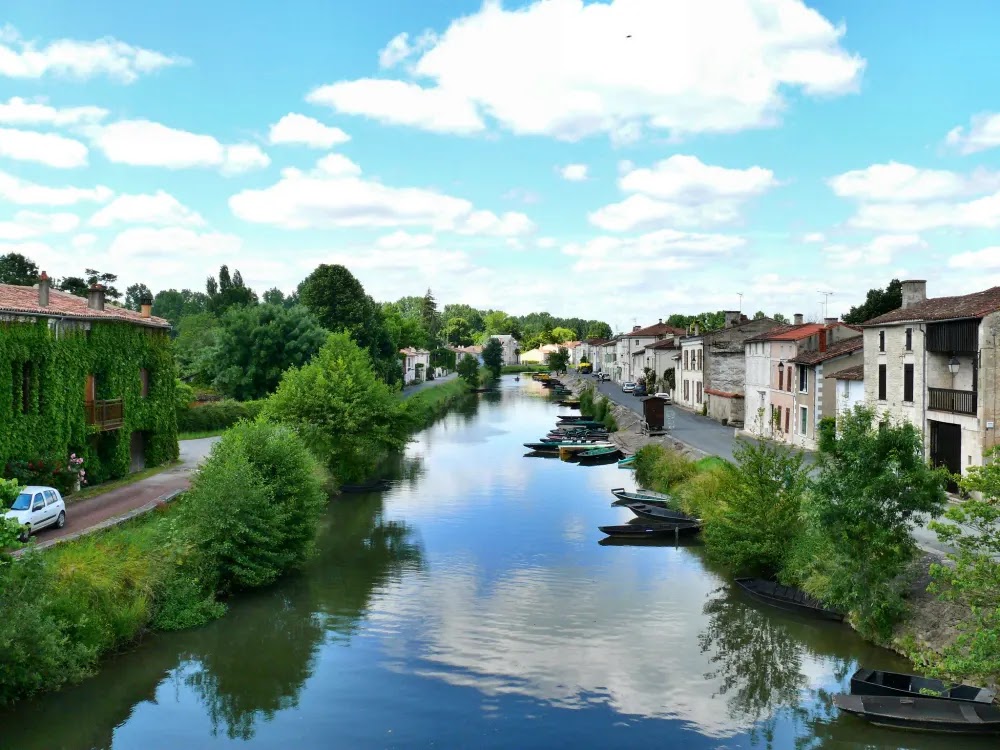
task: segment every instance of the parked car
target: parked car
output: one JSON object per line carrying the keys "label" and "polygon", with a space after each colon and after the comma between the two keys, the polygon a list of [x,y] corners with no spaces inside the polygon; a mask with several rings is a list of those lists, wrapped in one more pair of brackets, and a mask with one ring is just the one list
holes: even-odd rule
{"label": "parked car", "polygon": [[607,373],[601,373],[599,379],[600,381],[605,382],[610,380],[610,375]]}
{"label": "parked car", "polygon": [[670,393],[664,392],[658,392],[654,394],[654,395],[665,400],[668,404],[672,403],[672,397]]}
{"label": "parked car", "polygon": [[647,396],[648,392],[646,389],[645,385],[640,383],[635,386],[632,392],[633,396]]}
{"label": "parked car", "polygon": [[636,386],[636,383],[630,381],[622,383],[622,392],[629,393],[633,392]]}
{"label": "parked car", "polygon": [[51,487],[39,486],[26,486],[13,502],[10,509],[4,514],[6,518],[12,519],[22,526],[24,541],[31,534],[43,528],[54,526],[58,528],[64,527],[66,522],[66,510],[65,503],[59,491]]}

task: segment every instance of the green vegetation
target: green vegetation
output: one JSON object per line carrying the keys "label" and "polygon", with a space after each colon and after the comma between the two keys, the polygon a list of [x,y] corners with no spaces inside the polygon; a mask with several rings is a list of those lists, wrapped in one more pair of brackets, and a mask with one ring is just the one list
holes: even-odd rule
{"label": "green vegetation", "polygon": [[548,372],[549,368],[544,365],[504,365],[501,370],[501,374],[514,374],[525,373]]}
{"label": "green vegetation", "polygon": [[484,347],[482,356],[484,365],[490,372],[494,379],[499,378],[503,365],[503,347],[498,339],[491,338],[487,342]]}
{"label": "green vegetation", "polygon": [[480,376],[479,372],[480,368],[478,360],[474,357],[469,355],[465,355],[457,362],[457,372],[459,376],[470,388],[474,389],[479,387]]}
{"label": "green vegetation", "polygon": [[0,284],[6,284],[22,286],[33,286],[37,281],[40,273],[36,264],[25,256],[18,253],[8,253],[0,257]]}
{"label": "green vegetation", "polygon": [[242,402],[230,400],[210,402],[197,406],[185,406],[177,411],[177,427],[183,433],[209,433],[221,431],[241,421],[255,419],[264,405],[264,400]]}
{"label": "green vegetation", "polygon": [[568,368],[570,356],[568,350],[564,347],[560,347],[557,351],[546,354],[546,363],[550,370],[557,372],[565,372]]}
{"label": "green vegetation", "polygon": [[848,313],[842,316],[844,323],[859,324],[896,309],[902,306],[902,289],[901,282],[897,279],[892,279],[885,289],[877,288],[870,289],[867,294],[865,302],[861,305],[852,307]]}
{"label": "green vegetation", "polygon": [[429,426],[458,402],[469,397],[467,385],[462,379],[455,379],[450,381],[426,388],[406,398],[403,402],[403,409],[408,428],[413,433]]}

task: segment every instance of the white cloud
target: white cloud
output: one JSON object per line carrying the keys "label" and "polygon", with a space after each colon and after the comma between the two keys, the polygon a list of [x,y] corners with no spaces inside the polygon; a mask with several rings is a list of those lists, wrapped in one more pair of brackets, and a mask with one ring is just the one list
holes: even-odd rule
{"label": "white cloud", "polygon": [[391,124],[415,127],[435,132],[468,134],[484,131],[485,125],[475,108],[468,100],[438,88],[428,89],[412,83],[383,79],[360,79],[322,86],[309,93],[306,100],[312,103],[329,106],[342,113],[362,115]]}
{"label": "white cloud", "polygon": [[326,125],[313,118],[298,113],[290,113],[283,116],[278,122],[271,126],[269,134],[269,143],[274,144],[300,144],[315,148],[328,148],[348,141],[351,137],[339,128]]}
{"label": "white cloud", "polygon": [[34,162],[57,168],[72,168],[85,166],[87,162],[88,149],[83,143],[60,135],[0,127],[0,156],[16,160]]}
{"label": "white cloud", "polygon": [[885,164],[875,164],[863,169],[849,171],[829,179],[828,183],[837,196],[861,200],[893,202],[913,202],[953,197],[967,192],[973,185],[961,175],[951,171],[924,169],[896,162],[890,162]]}
{"label": "white cloud", "polygon": [[0,76],[25,79],[38,78],[49,74],[71,78],[86,79],[102,75],[123,83],[131,83],[141,75],[174,65],[188,63],[184,58],[134,46],[109,37],[91,41],[59,39],[42,46],[21,37],[17,30],[8,25],[0,29]]}
{"label": "white cloud", "polygon": [[479,210],[473,212],[463,219],[455,228],[458,233],[467,234],[510,237],[529,234],[535,230],[535,225],[525,214],[518,212],[506,212],[499,216],[491,211]]}
{"label": "white cloud", "polygon": [[720,234],[683,232],[671,229],[665,229],[633,237],[600,236],[583,243],[572,243],[563,247],[563,253],[579,259],[572,269],[579,272],[610,271],[623,268],[623,259],[628,259],[627,267],[634,269],[638,265],[643,272],[651,270],[677,270],[691,268],[706,258],[725,255],[746,245],[746,240],[739,236]]}
{"label": "white cloud", "polygon": [[393,37],[386,46],[379,52],[379,63],[382,68],[392,68],[412,54],[413,50],[409,43],[409,37],[408,33],[404,32]]}
{"label": "white cloud", "polygon": [[34,205],[67,206],[82,202],[105,202],[113,196],[113,192],[105,186],[96,186],[92,188],[62,187],[52,187],[30,182],[0,171],[0,198],[16,205]]}
{"label": "white cloud", "polygon": [[130,194],[121,195],[95,213],[89,220],[89,225],[97,227],[107,227],[117,223],[124,223],[181,226],[198,226],[204,224],[204,219],[196,212],[180,203],[175,197],[161,189],[152,194]]}
{"label": "white cloud", "polygon": [[560,176],[567,181],[583,181],[587,179],[588,175],[588,165],[584,164],[568,164],[559,169]]}
{"label": "white cloud", "polygon": [[58,108],[52,107],[44,101],[29,101],[20,97],[12,97],[5,103],[0,103],[0,123],[15,125],[39,125],[66,126],[97,122],[106,117],[109,112],[105,109],[93,106]]}
{"label": "white cloud", "polygon": [[948,262],[949,267],[959,269],[971,269],[979,271],[1000,268],[1000,246],[992,246],[976,251],[971,251],[960,253],[951,257]]}
{"label": "white cloud", "polygon": [[953,128],[946,136],[946,144],[955,147],[963,154],[970,154],[1000,146],[1000,113],[983,113],[972,117],[968,132],[961,126]]}
{"label": "white cloud", "polygon": [[242,248],[242,240],[235,235],[220,233],[201,233],[190,229],[178,227],[158,228],[138,227],[127,229],[116,236],[109,247],[109,254],[112,259],[135,262],[150,260],[187,261],[202,259],[206,256],[236,253]]}
{"label": "white cloud", "polygon": [[316,170],[324,175],[333,176],[356,176],[361,174],[361,167],[348,158],[340,154],[332,153],[321,158],[316,165]]}
{"label": "white cloud", "polygon": [[806,234],[802,237],[802,241],[806,243],[821,243],[825,241],[826,237],[824,233],[820,232],[812,232]]}
{"label": "white cloud", "polygon": [[915,204],[868,204],[860,206],[856,214],[848,221],[853,227],[898,232],[916,232],[947,227],[970,228],[1000,228],[1000,192],[991,195],[965,202],[938,202]]}
{"label": "white cloud", "polygon": [[[410,82],[363,79],[329,85],[327,103],[340,111],[439,132],[478,132],[483,124],[477,112],[487,113],[507,129],[519,134],[541,134],[572,140],[602,132],[618,138],[636,138],[644,127],[676,133],[737,130],[774,124],[785,103],[783,91],[796,88],[809,95],[835,95],[856,90],[865,62],[840,46],[844,30],[798,0],[704,0],[696,4],[664,2],[660,0],[620,0],[586,4],[581,0],[539,1],[507,10],[498,2],[485,2],[479,11],[454,21],[412,65],[412,76],[432,83],[426,87]],[[395,63],[414,54],[406,37],[398,36],[381,54],[384,63]],[[435,108],[431,100],[449,103]]]}
{"label": "white cloud", "polygon": [[552,237],[541,237],[536,240],[536,246],[542,249],[550,249],[554,248],[558,245],[558,241]]}
{"label": "white cloud", "polygon": [[71,240],[71,244],[74,249],[80,249],[80,250],[92,248],[97,242],[97,235],[89,233],[83,233],[74,236]]}
{"label": "white cloud", "polygon": [[898,253],[911,253],[924,250],[929,246],[918,234],[881,235],[874,238],[868,243],[860,247],[855,247],[839,244],[824,248],[830,264],[840,267],[861,265],[866,267],[875,266],[885,266],[891,264]]}
{"label": "white cloud", "polygon": [[193,167],[216,167],[226,174],[234,174],[269,165],[271,161],[260,148],[253,144],[224,145],[212,136],[194,133],[169,127],[159,123],[146,120],[124,120],[94,129],[93,136],[94,145],[101,150],[110,161],[135,166],[153,166],[174,169]]}
{"label": "white cloud", "polygon": [[17,212],[11,221],[0,221],[0,240],[9,241],[17,241],[50,234],[64,233],[74,230],[80,222],[78,215],[67,213],[59,213],[45,214],[22,210]]}
{"label": "white cloud", "polygon": [[394,249],[405,248],[412,249],[429,247],[435,244],[435,239],[434,235],[428,234],[413,234],[399,230],[391,234],[379,238],[375,243],[377,247],[385,249]]}

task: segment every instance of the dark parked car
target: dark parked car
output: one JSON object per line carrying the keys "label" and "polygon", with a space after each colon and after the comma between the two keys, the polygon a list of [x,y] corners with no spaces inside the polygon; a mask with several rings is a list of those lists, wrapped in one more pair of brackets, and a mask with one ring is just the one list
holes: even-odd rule
{"label": "dark parked car", "polygon": [[645,384],[640,383],[635,386],[632,392],[632,396],[640,396],[644,397],[648,395],[648,393]]}

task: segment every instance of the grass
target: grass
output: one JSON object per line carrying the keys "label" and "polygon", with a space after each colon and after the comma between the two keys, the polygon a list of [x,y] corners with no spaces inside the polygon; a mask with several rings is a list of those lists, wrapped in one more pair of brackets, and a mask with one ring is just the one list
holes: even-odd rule
{"label": "grass", "polygon": [[435,386],[427,388],[408,397],[402,402],[402,406],[410,425],[411,430],[417,431],[428,426],[447,411],[454,403],[468,396],[469,392],[468,387],[462,379],[453,379]]}
{"label": "grass", "polygon": [[221,436],[229,427],[213,430],[197,431],[181,432],[178,436],[178,440],[190,440],[207,438]]}
{"label": "grass", "polygon": [[118,488],[128,486],[158,474],[179,465],[181,461],[172,461],[161,465],[140,471],[123,478],[84,488],[65,498],[68,505],[97,496]]}

